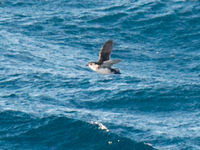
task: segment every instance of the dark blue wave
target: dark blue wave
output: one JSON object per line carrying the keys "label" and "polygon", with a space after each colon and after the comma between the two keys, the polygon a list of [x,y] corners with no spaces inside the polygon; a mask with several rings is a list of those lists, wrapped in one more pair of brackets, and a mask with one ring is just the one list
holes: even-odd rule
{"label": "dark blue wave", "polygon": [[143,143],[138,143],[129,139],[122,137],[116,135],[99,129],[97,125],[93,124],[89,124],[80,120],[76,120],[62,116],[52,116],[41,118],[36,117],[22,112],[10,111],[4,111],[0,113],[0,137],[1,149],[5,149],[9,148],[16,149],[71,149],[78,150],[85,149],[92,150],[90,149],[98,150],[102,149],[109,150],[121,150],[119,149],[128,150],[141,150],[139,149],[148,150],[153,150],[153,148]]}

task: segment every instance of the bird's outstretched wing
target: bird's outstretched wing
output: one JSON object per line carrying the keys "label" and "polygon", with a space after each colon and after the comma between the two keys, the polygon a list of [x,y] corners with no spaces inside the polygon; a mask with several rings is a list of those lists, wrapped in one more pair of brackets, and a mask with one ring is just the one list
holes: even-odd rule
{"label": "bird's outstretched wing", "polygon": [[116,60],[110,60],[104,61],[102,65],[100,66],[103,67],[111,68],[111,66],[120,62],[122,61],[118,59]]}
{"label": "bird's outstretched wing", "polygon": [[100,53],[99,54],[99,58],[98,63],[103,63],[105,61],[109,60],[109,57],[111,53],[113,45],[113,41],[112,40],[108,40],[103,46],[101,49]]}

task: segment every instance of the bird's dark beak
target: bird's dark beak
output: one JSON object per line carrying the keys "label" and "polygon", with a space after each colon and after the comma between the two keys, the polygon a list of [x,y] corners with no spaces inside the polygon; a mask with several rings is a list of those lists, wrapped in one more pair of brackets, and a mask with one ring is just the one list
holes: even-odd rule
{"label": "bird's dark beak", "polygon": [[88,66],[88,64],[84,65],[87,66]]}

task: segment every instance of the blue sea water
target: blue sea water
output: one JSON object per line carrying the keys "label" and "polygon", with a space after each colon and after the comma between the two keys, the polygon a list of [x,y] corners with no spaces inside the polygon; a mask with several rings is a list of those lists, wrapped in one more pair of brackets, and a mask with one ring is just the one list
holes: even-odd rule
{"label": "blue sea water", "polygon": [[[92,150],[147,150],[160,149],[179,150],[200,149],[200,24],[200,0],[171,0],[167,1],[155,0],[82,0],[0,0],[0,149],[5,150],[37,149]],[[114,67],[120,68],[122,75],[101,75],[88,69],[85,65],[87,62],[97,60],[99,51],[104,42],[109,39],[113,39],[114,45],[111,59],[119,59],[123,61]]]}

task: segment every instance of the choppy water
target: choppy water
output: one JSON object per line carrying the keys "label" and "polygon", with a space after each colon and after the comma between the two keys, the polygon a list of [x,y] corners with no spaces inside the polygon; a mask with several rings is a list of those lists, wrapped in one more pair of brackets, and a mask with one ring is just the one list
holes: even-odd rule
{"label": "choppy water", "polygon": [[[186,149],[200,149],[200,44],[200,1],[187,0],[183,1],[177,0],[162,1],[158,0],[113,0],[109,1],[75,0],[0,0],[0,149],[72,149],[76,150],[111,149],[116,150],[171,149],[175,150]],[[122,74],[106,76],[98,74],[86,68],[85,63],[97,60],[99,51],[104,42],[109,39],[114,39],[114,49],[111,58],[124,60],[115,67],[120,68]]]}

